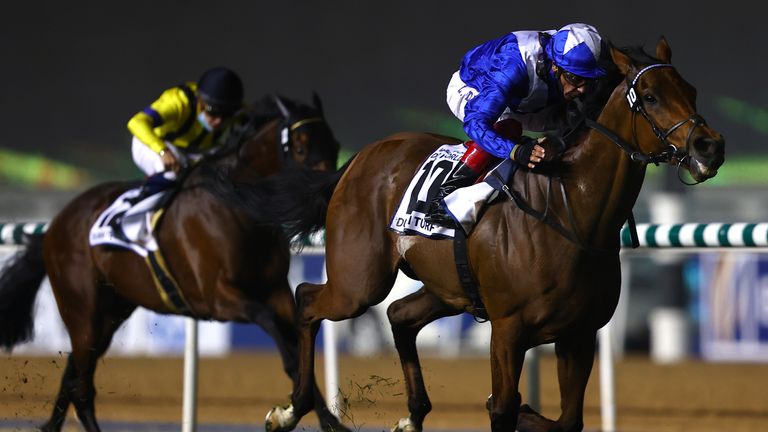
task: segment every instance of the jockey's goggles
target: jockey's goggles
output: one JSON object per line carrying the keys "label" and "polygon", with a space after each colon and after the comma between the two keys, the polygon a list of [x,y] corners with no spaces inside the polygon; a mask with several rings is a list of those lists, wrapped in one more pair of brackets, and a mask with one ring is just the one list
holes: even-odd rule
{"label": "jockey's goggles", "polygon": [[561,76],[571,85],[577,88],[584,87],[589,87],[596,82],[596,79],[593,79],[580,76],[567,71],[561,68],[558,68],[559,76]]}

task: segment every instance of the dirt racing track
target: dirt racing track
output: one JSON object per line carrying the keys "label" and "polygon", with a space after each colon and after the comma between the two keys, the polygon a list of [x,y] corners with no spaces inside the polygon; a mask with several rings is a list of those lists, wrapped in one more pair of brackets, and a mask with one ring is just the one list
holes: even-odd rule
{"label": "dirt racing track", "polygon": [[[728,363],[706,363],[693,361],[672,365],[654,365],[644,357],[629,357],[616,364],[618,426],[620,431],[751,432],[768,431],[768,365]],[[183,358],[136,358],[108,357],[100,362],[96,377],[97,392],[96,409],[105,431],[178,431],[181,416]],[[282,371],[278,357],[270,352],[201,359],[198,404],[199,432],[263,430],[263,417],[273,404],[287,402],[290,389],[289,381]],[[427,357],[422,360],[425,377],[434,409],[425,422],[425,431],[488,431],[489,425],[484,403],[490,392],[489,361],[485,358],[462,358],[449,360]],[[396,420],[406,415],[405,392],[399,363],[395,355],[371,358],[340,357],[340,386],[344,400],[342,414],[345,425],[361,431],[387,431]],[[30,431],[49,415],[65,361],[64,357],[15,357],[6,355],[0,359],[0,431]],[[547,354],[541,358],[541,400],[543,413],[551,419],[559,414],[559,401],[554,358]],[[598,377],[599,367],[596,362],[586,394],[585,430],[598,431],[600,426]],[[309,431],[317,430],[316,416],[309,414],[296,430]],[[77,422],[69,421],[65,431],[81,431]],[[318,378],[322,387],[322,359],[318,359]],[[524,377],[521,387],[524,401],[526,385]]]}

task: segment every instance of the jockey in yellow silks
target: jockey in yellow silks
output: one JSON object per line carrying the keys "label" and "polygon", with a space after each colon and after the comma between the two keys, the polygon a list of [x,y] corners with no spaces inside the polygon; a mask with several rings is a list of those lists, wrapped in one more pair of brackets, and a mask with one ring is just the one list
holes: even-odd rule
{"label": "jockey in yellow silks", "polygon": [[244,93],[242,81],[236,73],[224,67],[216,67],[205,71],[197,82],[189,82],[175,86],[166,90],[153,102],[143,110],[135,114],[128,122],[128,130],[133,134],[132,153],[134,162],[147,176],[143,196],[149,195],[168,186],[174,180],[179,169],[200,157],[203,152],[219,144],[222,134],[232,125],[235,114],[243,107],[243,99]]}

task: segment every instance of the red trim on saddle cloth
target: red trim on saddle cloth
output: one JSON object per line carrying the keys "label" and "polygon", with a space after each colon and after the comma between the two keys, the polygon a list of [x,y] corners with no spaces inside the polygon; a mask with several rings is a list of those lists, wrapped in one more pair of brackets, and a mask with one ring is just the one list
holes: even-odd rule
{"label": "red trim on saddle cloth", "polygon": [[[477,181],[480,181],[490,166],[490,164],[498,159],[484,150],[475,142],[471,140],[465,143],[467,150],[460,160],[475,172],[480,174]],[[522,135],[522,126],[517,120],[511,119],[507,119],[496,122],[493,126],[496,132],[503,137],[516,141],[520,139]]]}

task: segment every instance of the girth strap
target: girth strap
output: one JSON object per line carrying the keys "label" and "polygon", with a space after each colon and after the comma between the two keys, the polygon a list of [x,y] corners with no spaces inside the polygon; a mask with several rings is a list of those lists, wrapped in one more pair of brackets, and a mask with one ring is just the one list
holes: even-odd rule
{"label": "girth strap", "polygon": [[[145,259],[156,288],[164,304],[174,313],[194,317],[193,313],[178,285],[170,271],[158,247],[158,251],[147,251],[149,252]],[[158,224],[164,214],[164,208],[162,208],[152,216],[151,230],[154,231]]]}
{"label": "girth strap", "polygon": [[478,285],[472,273],[468,258],[466,233],[459,227],[454,230],[454,258],[460,282],[465,292],[470,298],[474,310],[473,317],[477,322],[484,322],[488,320],[488,315],[479,293]]}

